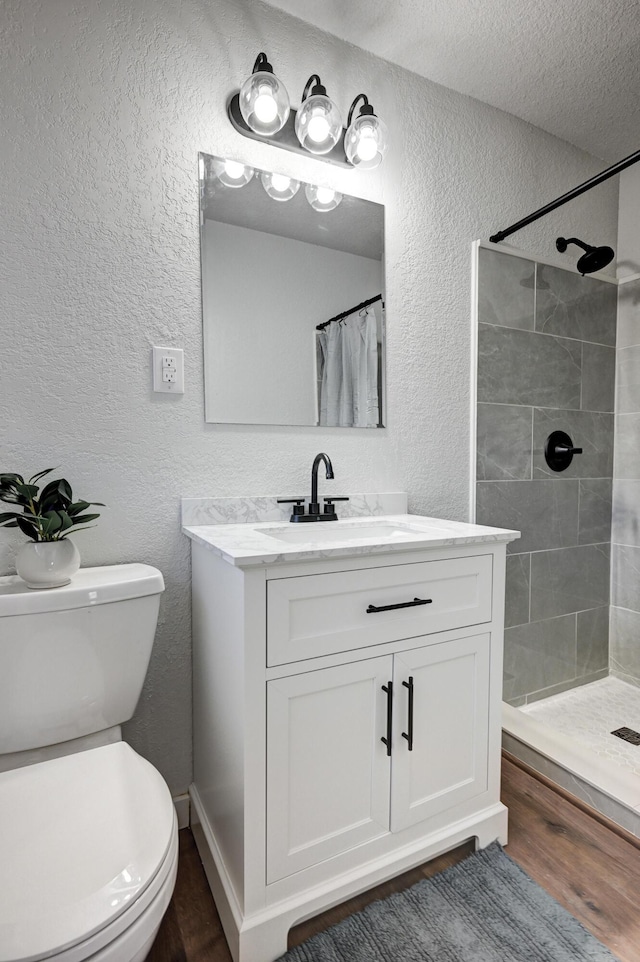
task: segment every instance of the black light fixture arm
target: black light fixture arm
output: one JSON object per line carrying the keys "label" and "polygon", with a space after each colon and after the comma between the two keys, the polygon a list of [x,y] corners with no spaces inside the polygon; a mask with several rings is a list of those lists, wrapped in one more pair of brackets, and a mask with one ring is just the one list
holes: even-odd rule
{"label": "black light fixture arm", "polygon": [[319,94],[326,96],[326,89],[322,84],[319,74],[312,74],[306,84],[301,99],[301,103],[304,103],[308,96]]}
{"label": "black light fixture arm", "polygon": [[577,197],[634,164],[640,160],[640,149],[632,154],[559,197],[553,201],[504,230],[490,236],[489,240],[493,243],[499,243],[507,237]]}
{"label": "black light fixture arm", "polygon": [[259,71],[264,71],[268,72],[273,73],[273,67],[269,62],[266,53],[260,52],[257,57],[253,67],[252,73],[255,73]]}
{"label": "black light fixture arm", "polygon": [[365,114],[373,114],[373,109],[369,103],[368,97],[364,93],[360,93],[354,100],[349,110],[347,124],[348,129],[351,125],[354,111],[359,101],[363,100],[363,105],[360,111],[360,115]]}

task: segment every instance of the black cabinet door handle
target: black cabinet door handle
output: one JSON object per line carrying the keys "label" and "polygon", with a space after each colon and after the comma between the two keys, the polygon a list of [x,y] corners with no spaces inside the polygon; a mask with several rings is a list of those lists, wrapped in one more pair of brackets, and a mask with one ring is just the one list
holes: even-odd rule
{"label": "black cabinet door handle", "polygon": [[402,737],[406,739],[408,743],[408,750],[413,751],[413,719],[414,697],[414,689],[413,676],[409,676],[408,681],[403,681],[402,685],[408,689],[408,732],[402,732]]}
{"label": "black cabinet door handle", "polygon": [[386,731],[386,737],[381,737],[381,741],[386,745],[386,752],[387,756],[391,756],[392,733],[392,710],[393,684],[391,680],[390,680],[387,685],[381,685],[382,689],[387,695],[387,708]]}
{"label": "black cabinet door handle", "polygon": [[366,608],[366,613],[377,613],[392,610],[412,607],[426,605],[432,603],[432,599],[424,599],[414,598],[413,601],[382,606],[376,606],[371,604]]}

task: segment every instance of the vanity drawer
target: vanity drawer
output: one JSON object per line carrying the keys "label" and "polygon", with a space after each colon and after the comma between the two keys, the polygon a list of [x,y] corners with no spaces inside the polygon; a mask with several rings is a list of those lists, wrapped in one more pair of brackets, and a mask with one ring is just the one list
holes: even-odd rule
{"label": "vanity drawer", "polygon": [[[479,556],[272,580],[267,585],[267,665],[272,666],[490,621],[492,616],[492,555]],[[371,606],[390,609],[379,611],[367,611]],[[413,605],[415,598],[427,603]]]}

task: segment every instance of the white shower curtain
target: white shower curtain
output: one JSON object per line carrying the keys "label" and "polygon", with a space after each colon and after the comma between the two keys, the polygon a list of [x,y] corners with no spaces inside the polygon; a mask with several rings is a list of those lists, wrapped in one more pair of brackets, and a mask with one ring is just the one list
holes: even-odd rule
{"label": "white shower curtain", "polygon": [[380,420],[378,390],[378,355],[377,324],[375,311],[370,307],[360,313],[332,323],[318,333],[318,356],[320,384],[319,424],[329,426],[378,427]]}

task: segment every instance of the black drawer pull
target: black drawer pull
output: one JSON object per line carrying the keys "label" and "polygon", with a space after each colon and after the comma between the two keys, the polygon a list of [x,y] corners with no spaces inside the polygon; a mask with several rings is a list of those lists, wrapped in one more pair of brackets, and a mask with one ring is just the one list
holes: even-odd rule
{"label": "black drawer pull", "polygon": [[413,601],[382,606],[376,606],[371,604],[366,608],[366,613],[377,613],[392,610],[412,607],[426,605],[432,603],[432,599],[424,599],[414,598]]}
{"label": "black drawer pull", "polygon": [[386,745],[386,752],[387,756],[391,756],[392,733],[392,712],[393,684],[391,680],[385,685],[380,686],[387,696],[386,737],[381,737],[381,741]]}
{"label": "black drawer pull", "polygon": [[408,682],[403,680],[402,685],[408,689],[408,733],[402,732],[402,737],[406,739],[408,743],[408,750],[413,751],[413,725],[414,685],[413,676],[409,676]]}

